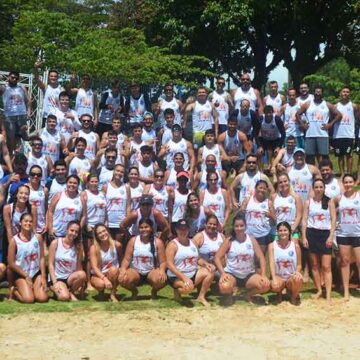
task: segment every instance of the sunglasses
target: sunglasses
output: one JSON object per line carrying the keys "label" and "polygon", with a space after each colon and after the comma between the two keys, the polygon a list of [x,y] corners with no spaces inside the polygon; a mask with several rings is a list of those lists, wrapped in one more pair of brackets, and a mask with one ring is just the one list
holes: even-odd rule
{"label": "sunglasses", "polygon": [[31,172],[29,175],[31,176],[29,177],[40,177],[43,175],[40,173],[35,173]]}
{"label": "sunglasses", "polygon": [[93,120],[82,120],[83,123],[89,123]]}
{"label": "sunglasses", "polygon": [[217,82],[218,85],[225,85],[225,82]]}
{"label": "sunglasses", "polygon": [[160,179],[164,178],[164,175],[156,175],[155,178],[159,178]]}
{"label": "sunglasses", "polygon": [[114,159],[117,157],[115,156],[106,156],[106,159]]}
{"label": "sunglasses", "polygon": [[39,146],[40,147],[43,145],[40,143],[33,143],[32,145],[36,147]]}
{"label": "sunglasses", "polygon": [[256,161],[247,161],[248,164],[256,164]]}

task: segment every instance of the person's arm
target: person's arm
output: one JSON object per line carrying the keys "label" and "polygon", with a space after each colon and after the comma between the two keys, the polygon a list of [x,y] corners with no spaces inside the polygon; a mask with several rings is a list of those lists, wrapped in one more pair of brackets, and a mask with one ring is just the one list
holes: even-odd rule
{"label": "person's arm", "polygon": [[196,169],[196,159],[194,150],[193,146],[190,142],[186,140],[188,154],[189,160],[190,171],[194,173],[195,173]]}
{"label": "person's arm", "polygon": [[302,239],[303,247],[307,249],[309,246],[308,241],[306,235],[307,222],[308,218],[309,204],[309,200],[306,200],[304,206],[303,210],[302,223]]}
{"label": "person's arm", "polygon": [[260,266],[260,275],[264,278],[266,279],[266,260],[262,250],[260,246],[256,240],[254,239],[256,238],[251,237],[252,242],[256,258],[257,258]]}
{"label": "person's arm", "polygon": [[48,176],[53,176],[54,174],[53,162],[52,161],[50,157],[51,156],[46,156],[47,167],[48,171]]}
{"label": "person's arm", "polygon": [[271,195],[272,194],[276,192],[275,191],[274,187],[271,182],[267,175],[263,174],[261,174],[261,179],[267,182],[269,191]]}
{"label": "person's arm", "polygon": [[299,226],[300,225],[303,211],[303,204],[301,198],[298,194],[295,194],[295,198],[296,214],[294,222],[291,229],[293,233],[294,232],[295,232]]}
{"label": "person's arm", "polygon": [[[253,149],[252,142],[248,140],[246,135],[244,132],[240,131],[239,132],[239,140],[242,145],[243,151],[245,151],[245,159],[247,155],[251,154]],[[244,171],[245,169],[245,160],[244,162]]]}
{"label": "person's arm", "polygon": [[274,159],[271,166],[271,172],[274,176],[275,175],[277,171],[277,167],[280,163],[286,151],[286,149],[284,148],[278,151],[277,155]]}
{"label": "person's arm", "polygon": [[183,117],[183,122],[182,127],[184,130],[187,126],[188,118],[188,112],[192,112],[194,108],[195,104],[193,103],[191,103],[187,105],[186,106],[184,110]]}
{"label": "person's arm", "polygon": [[175,189],[169,188],[168,193],[168,220],[170,225],[172,221],[173,209],[175,198],[175,194],[174,190]]}
{"label": "person's arm", "polygon": [[87,204],[84,198],[80,198],[80,200],[82,204],[82,212],[80,220],[80,225],[82,230],[84,228],[87,222]]}
{"label": "person's arm", "polygon": [[69,166],[71,162],[75,157],[76,156],[75,152],[70,153],[66,158],[65,158],[66,168],[69,169]]}
{"label": "person's arm", "polygon": [[200,168],[201,170],[202,161],[202,157],[203,149],[205,145],[203,146],[201,146],[198,151],[197,160],[197,168]]}
{"label": "person's arm", "polygon": [[281,119],[279,116],[275,116],[275,122],[277,127],[278,127],[281,136],[280,140],[282,145],[283,143],[284,145],[285,137],[286,137],[286,133],[283,121]]}
{"label": "person's arm", "polygon": [[244,214],[246,214],[246,211],[248,203],[250,199],[251,198],[245,198],[241,204],[239,211],[240,212]]}
{"label": "person's arm", "polygon": [[79,88],[75,87],[75,83],[76,75],[75,73],[72,73],[70,80],[66,87],[66,91],[71,93],[74,96],[76,96],[78,92]]}
{"label": "person's arm", "polygon": [[212,114],[214,122],[215,136],[215,138],[218,138],[219,126],[218,114],[216,109],[214,105],[212,104],[211,103],[212,109]]}
{"label": "person's arm", "polygon": [[201,180],[202,172],[195,172],[195,174],[192,186],[192,190],[196,190],[197,189],[199,185]]}
{"label": "person's arm", "polygon": [[276,224],[276,220],[278,220],[276,218],[274,206],[272,200],[269,200],[269,211],[266,215],[270,220],[273,224]]}
{"label": "person's arm", "polygon": [[155,221],[159,228],[160,226],[161,231],[159,234],[159,238],[163,240],[165,242],[167,241],[170,230],[169,222],[167,221],[161,212],[156,209],[154,209],[154,219]]}
{"label": "person's arm", "polygon": [[313,179],[320,178],[322,178],[321,174],[318,168],[313,165],[307,164],[310,171],[313,177]]}
{"label": "person's arm", "polygon": [[334,201],[331,199],[328,204],[330,213],[331,227],[329,236],[326,242],[326,246],[329,248],[333,247],[332,246],[336,228],[336,211]]}
{"label": "person's arm", "polygon": [[89,260],[91,269],[94,275],[98,277],[103,280],[107,277],[102,273],[100,268],[100,264],[98,264],[98,257],[96,252],[96,248],[94,244],[92,244],[89,251]]}
{"label": "person's arm", "polygon": [[[11,270],[23,278],[27,280],[29,280],[29,276],[20,266],[16,264],[16,254],[17,248],[15,240],[12,238],[10,238],[7,257],[8,261],[8,265],[10,269]],[[31,277],[30,280],[32,282]]]}
{"label": "person's arm", "polygon": [[224,224],[222,224],[223,231],[225,226],[227,223],[228,225],[228,221],[230,217],[231,211],[231,203],[230,196],[227,190],[223,189],[222,188],[222,192],[225,202],[225,209]]}
{"label": "person's arm", "polygon": [[38,216],[37,214],[37,210],[36,206],[32,205],[31,206],[31,213],[33,221],[33,224],[32,229],[35,234],[36,234],[37,226],[37,220]]}
{"label": "person's arm", "polygon": [[305,102],[296,113],[295,115],[296,117],[296,122],[300,125],[302,129],[307,130],[309,126],[309,124],[305,121],[302,120],[301,115],[304,114],[305,114],[309,107],[310,103],[311,102]]}
{"label": "person's arm", "polygon": [[256,101],[258,109],[259,116],[260,114],[261,116],[264,112],[264,107],[263,102],[261,98],[261,94],[260,94],[259,90],[255,89],[254,90],[256,97]]}
{"label": "person's arm", "polygon": [[70,153],[69,152],[65,139],[63,135],[60,135],[60,149],[65,157],[66,156]]}
{"label": "person's arm", "polygon": [[275,266],[274,251],[274,247],[273,243],[270,243],[268,246],[268,251],[269,263],[271,278],[273,281],[274,282],[275,282],[276,276]]}
{"label": "person's arm", "polygon": [[33,71],[34,79],[39,88],[45,93],[47,87],[45,83],[40,80],[39,75],[39,69],[43,63],[42,61],[38,61],[34,63]]}
{"label": "person's arm", "polygon": [[127,187],[126,188],[127,197],[126,200],[126,215],[129,215],[131,212],[131,195],[130,186],[129,186]]}
{"label": "person's arm", "polygon": [[223,242],[218,250],[215,255],[214,259],[214,263],[221,276],[220,280],[218,281],[223,282],[229,279],[229,277],[224,270],[223,263],[226,255],[230,248],[231,244],[230,238],[226,238]]}
{"label": "person's arm", "polygon": [[12,218],[11,209],[10,205],[5,205],[4,209],[3,210],[3,217],[4,225],[6,233],[8,239],[12,239],[14,235],[13,233],[12,226]]}
{"label": "person's arm", "polygon": [[27,111],[27,117],[30,118],[32,113],[32,106],[31,97],[28,92],[26,88],[24,87],[22,87],[24,92],[24,98]]}
{"label": "person's arm", "polygon": [[53,228],[53,221],[54,211],[57,204],[60,198],[61,194],[62,193],[57,193],[52,199],[49,206],[46,216],[46,220],[48,232],[49,236],[50,236],[54,237],[55,235]]}
{"label": "person's arm", "polygon": [[176,267],[174,263],[174,259],[177,251],[177,246],[175,242],[171,241],[167,246],[165,251],[166,257],[167,267],[178,279],[183,281],[184,283],[189,281],[190,280],[191,281],[185,274],[179,271]]}
{"label": "person's arm", "polygon": [[218,144],[220,155],[221,162],[222,161],[229,161],[230,159],[226,153],[222,145]]}
{"label": "person's arm", "polygon": [[129,268],[133,255],[134,250],[134,246],[136,237],[132,237],[129,241],[126,247],[125,252],[123,258],[121,262],[119,275],[119,279],[121,279],[123,280],[127,269]]}
{"label": "person's arm", "polygon": [[341,121],[342,117],[342,115],[333,104],[332,104],[328,102],[326,103],[330,111],[330,112],[332,119],[328,124],[323,125],[323,128],[327,130],[331,129],[333,125],[337,122]]}
{"label": "person's arm", "polygon": [[155,238],[155,245],[157,250],[157,254],[159,269],[163,275],[164,282],[166,279],[166,270],[167,266],[166,259],[165,248],[164,244],[162,240],[158,238]]}
{"label": "person's arm", "polygon": [[202,231],[201,231],[197,233],[196,234],[193,238],[192,240],[197,247],[198,249],[202,247],[204,241],[204,237]]}
{"label": "person's arm", "polygon": [[13,172],[13,168],[9,153],[8,146],[7,148],[5,137],[4,139],[3,135],[0,135],[0,138],[2,150],[2,154],[4,162],[8,169],[9,173],[11,173]]}
{"label": "person's arm", "polygon": [[56,281],[55,268],[55,255],[56,253],[58,240],[53,240],[55,241],[52,241],[49,247],[48,254],[48,268],[51,281],[53,285],[53,287],[56,287],[57,279]]}
{"label": "person's arm", "polygon": [[102,156],[105,154],[105,149],[99,149],[101,150],[97,151],[95,158],[93,162],[93,166],[96,170],[97,169],[101,161]]}
{"label": "person's arm", "polygon": [[136,223],[137,217],[137,213],[138,212],[134,211],[132,212],[122,220],[121,220],[119,228],[121,234],[122,240],[129,236],[130,235],[129,230],[132,225]]}
{"label": "person's arm", "polygon": [[[229,189],[232,206],[236,208],[239,208],[241,205],[236,198],[235,188],[236,189],[240,184],[241,186],[241,182],[243,175],[244,174],[240,174],[236,176],[234,180],[231,184]],[[241,192],[241,189],[240,190]]]}

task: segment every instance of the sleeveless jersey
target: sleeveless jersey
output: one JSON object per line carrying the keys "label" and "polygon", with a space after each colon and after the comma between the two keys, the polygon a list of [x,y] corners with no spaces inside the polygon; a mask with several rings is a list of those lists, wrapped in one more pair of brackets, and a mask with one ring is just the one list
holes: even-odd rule
{"label": "sleeveless jersey", "polygon": [[296,137],[303,136],[303,132],[300,128],[299,124],[296,121],[296,112],[300,109],[300,105],[301,104],[297,103],[294,105],[290,105],[288,102],[285,106],[285,108],[283,116],[283,120],[286,131],[286,137],[292,136]]}
{"label": "sleeveless jersey", "polygon": [[27,114],[25,102],[25,93],[23,88],[19,85],[13,86],[6,85],[2,97],[4,109],[4,114],[6,117],[17,116],[23,116]]}
{"label": "sleeveless jersey", "polygon": [[342,118],[340,122],[335,122],[334,126],[333,138],[346,138],[355,139],[355,118],[353,106],[351,101],[344,105],[340,102],[336,104],[337,110],[342,114]]}
{"label": "sleeveless jersey", "polygon": [[235,93],[234,96],[234,101],[235,109],[237,109],[240,111],[241,102],[243,99],[247,99],[250,103],[250,109],[256,112],[256,108],[257,98],[254,90],[251,86],[248,91],[245,92],[240,86],[239,88],[237,88]]}
{"label": "sleeveless jersey", "polygon": [[217,170],[222,170],[221,162],[220,149],[218,144],[215,144],[212,148],[208,148],[206,145],[202,146],[202,158],[201,171],[203,171],[206,169],[206,165],[205,162],[208,155],[214,155],[216,159],[216,163],[215,168]]}
{"label": "sleeveless jersey", "polygon": [[45,92],[43,102],[43,118],[46,118],[47,116],[55,111],[55,109],[59,107],[59,95],[62,89],[60,85],[58,85],[55,88],[50,85],[48,85]]}
{"label": "sleeveless jersey", "polygon": [[328,124],[329,120],[329,109],[324,99],[319,105],[312,100],[309,107],[306,112],[306,116],[307,116],[309,127],[306,132],[306,137],[328,137],[328,131],[320,129],[322,126]]}
{"label": "sleeveless jersey", "polygon": [[144,96],[142,93],[141,95],[138,99],[134,99],[131,95],[130,97],[129,110],[129,115],[130,123],[132,124],[137,123],[141,123],[143,120],[143,115],[146,109],[145,103]]}
{"label": "sleeveless jersey", "polygon": [[254,236],[256,238],[267,236],[271,230],[270,219],[264,215],[267,212],[269,212],[269,200],[266,198],[262,203],[255,201],[254,196],[251,196],[246,208],[246,214],[247,234]]}
{"label": "sleeveless jersey", "polygon": [[94,117],[94,94],[92,89],[85,90],[84,88],[80,88],[77,93],[75,103],[75,109],[79,117],[79,118],[84,114],[89,114]]}
{"label": "sleeveless jersey", "polygon": [[189,189],[186,194],[184,194],[180,193],[176,188],[174,191],[174,200],[172,218],[172,222],[175,222],[183,218],[184,216],[188,194],[190,193]]}
{"label": "sleeveless jersey", "polygon": [[196,101],[192,116],[193,126],[193,132],[196,133],[200,132],[204,134],[206,130],[211,129],[212,129],[213,122],[212,111],[212,107],[209,101],[207,101],[203,104],[202,104],[197,101]]}
{"label": "sleeveless jersey", "polygon": [[329,208],[325,210],[326,209],[322,209],[322,207],[321,202],[316,202],[312,199],[310,199],[309,202],[308,218],[307,223],[307,227],[319,230],[330,230],[331,228],[331,221]]}
{"label": "sleeveless jersey", "polygon": [[[307,94],[309,95],[305,98],[302,98],[300,95],[296,100],[300,107],[304,104],[310,102],[314,98],[312,94]],[[306,111],[305,113],[301,115],[301,119],[306,122],[308,122],[308,117],[307,119]]]}
{"label": "sleeveless jersey", "polygon": [[98,189],[101,190],[104,185],[108,183],[112,180],[113,176],[114,169],[109,169],[105,166],[102,166],[99,175],[99,184]]}
{"label": "sleeveless jersey", "polygon": [[[142,130],[142,134],[141,138],[143,142],[144,140],[145,142],[157,140],[157,138],[155,130],[151,128],[150,131],[149,131],[144,128]],[[154,150],[156,153],[156,146],[154,146]]]}
{"label": "sleeveless jersey", "polygon": [[[131,263],[129,267],[134,269],[142,275],[146,275],[155,268],[155,260],[153,255],[151,251],[151,247],[150,242],[146,244],[141,241],[140,234],[135,238],[133,254]],[[154,243],[155,248],[156,250],[156,246]]]}
{"label": "sleeveless jersey", "polygon": [[86,148],[84,153],[86,157],[90,160],[94,160],[96,155],[97,149],[97,140],[94,132],[92,131],[91,131],[88,133],[84,132],[83,130],[79,130],[78,135],[78,137],[81,137],[85,139],[87,143]]}
{"label": "sleeveless jersey", "polygon": [[239,135],[240,131],[238,130],[237,130],[234,136],[230,136],[228,131],[225,132],[225,138],[223,146],[225,151],[228,156],[236,156],[240,159],[238,160],[243,160],[244,158],[243,147],[241,142],[239,139]]}
{"label": "sleeveless jersey", "polygon": [[[78,117],[77,113],[73,110],[69,109],[65,112],[61,111],[62,110],[55,108],[57,109],[51,110],[51,114],[54,114],[57,118],[57,125],[56,130],[60,132],[61,135],[63,135],[66,144],[68,143],[73,133],[81,128],[81,124]],[[71,113],[74,117],[74,119],[67,118],[66,115]]]}
{"label": "sleeveless jersey", "polygon": [[43,142],[42,154],[46,155],[50,156],[50,157],[53,163],[55,163],[55,161],[59,159],[60,153],[60,145],[61,137],[60,132],[55,130],[54,133],[49,133],[45,127],[41,132],[40,136]]}
{"label": "sleeveless jersey", "polygon": [[85,176],[90,172],[91,166],[89,159],[86,156],[82,159],[76,156],[71,160],[71,161],[69,165],[68,173],[72,175],[76,175],[80,177],[81,179]]}
{"label": "sleeveless jersey", "polygon": [[21,216],[28,213],[28,210],[25,206],[25,209],[21,212],[18,211],[15,206],[15,211],[13,211],[14,205],[14,203],[11,203],[10,205],[11,223],[13,235],[17,234],[19,231],[19,225]]}
{"label": "sleeveless jersey", "polygon": [[244,279],[251,274],[255,273],[255,254],[252,241],[249,235],[246,235],[245,241],[241,243],[236,240],[231,241],[230,249],[227,253],[226,258],[226,265],[224,271],[231,274],[240,279]]}
{"label": "sleeveless jersey", "polygon": [[67,224],[71,221],[76,220],[80,221],[82,214],[82,205],[79,194],[74,198],[68,197],[65,192],[62,192],[60,196],[59,200],[55,207],[53,217],[53,226],[54,232],[57,237],[65,237],[66,233]]}
{"label": "sleeveless jersey", "polygon": [[104,251],[100,249],[100,253],[101,261],[100,267],[102,274],[106,274],[108,273],[110,268],[112,267],[119,268],[119,263],[118,256],[115,246],[112,250],[110,246],[109,245],[109,249],[105,252]]}
{"label": "sleeveless jersey", "polygon": [[139,143],[138,143],[133,140],[131,140],[130,143],[130,154],[131,152],[130,161],[130,165],[133,165],[141,161],[142,157],[141,158],[141,153],[140,148],[147,144],[143,141],[142,141]]}
{"label": "sleeveless jersey", "polygon": [[167,101],[166,99],[161,99],[160,102],[160,112],[158,118],[159,123],[160,121],[160,127],[164,127],[165,123],[164,111],[169,108],[170,109],[174,110],[175,115],[174,124],[182,125],[181,124],[181,116],[180,107],[175,97],[173,97],[171,101]]}
{"label": "sleeveless jersey", "polygon": [[39,233],[43,232],[43,231],[45,227],[45,216],[46,212],[45,207],[45,195],[43,186],[40,186],[38,190],[36,190],[30,189],[30,193],[29,200],[30,204],[35,206],[37,211],[37,222],[36,231]]}
{"label": "sleeveless jersey", "polygon": [[282,99],[280,93],[279,93],[274,97],[273,97],[269,94],[266,98],[266,105],[269,105],[273,107],[274,111],[275,114],[279,116],[282,105]]}
{"label": "sleeveless jersey", "polygon": [[93,227],[94,226],[99,223],[105,223],[106,211],[106,201],[104,193],[100,191],[98,194],[94,194],[90,191],[89,190],[85,190],[85,191],[87,195],[87,224]]}
{"label": "sleeveless jersey", "polygon": [[181,152],[184,156],[184,169],[187,170],[189,169],[189,155],[188,153],[186,140],[182,138],[179,142],[176,142],[171,139],[167,144],[169,149],[166,155],[166,163],[168,168],[173,168],[174,166],[174,159],[173,161],[174,156],[177,152]]}
{"label": "sleeveless jersey", "polygon": [[212,239],[207,235],[205,231],[202,231],[203,237],[203,243],[199,249],[199,254],[204,260],[208,262],[213,263],[216,252],[218,251],[223,242],[223,240],[221,235],[218,231],[216,238]]}
{"label": "sleeveless jersey", "polygon": [[108,95],[105,102],[105,108],[107,105],[111,105],[113,109],[111,110],[107,108],[101,109],[99,116],[99,122],[101,123],[110,125],[114,117],[120,106],[120,102],[121,96],[119,93],[115,98],[113,95],[112,90],[108,91]]}
{"label": "sleeveless jersey", "polygon": [[177,184],[177,172],[174,168],[170,168],[170,170],[169,177],[168,177],[166,185],[174,189],[176,188]]}
{"label": "sleeveless jersey", "polygon": [[203,206],[208,208],[212,210],[217,217],[220,224],[224,224],[226,206],[224,197],[222,193],[222,189],[218,188],[217,192],[214,194],[210,193],[207,188],[205,189],[203,202]]}
{"label": "sleeveless jersey", "polygon": [[250,109],[246,115],[242,115],[240,109],[237,116],[238,126],[237,124],[238,130],[239,130],[245,133],[248,137],[251,136],[252,130],[252,121]]}
{"label": "sleeveless jersey", "polygon": [[154,203],[154,207],[160,211],[164,216],[166,218],[168,215],[168,202],[169,196],[166,188],[164,185],[159,191],[155,188],[154,184],[150,184],[149,194],[153,196]]}
{"label": "sleeveless jersey", "polygon": [[[201,190],[205,190],[207,187],[207,183],[206,179],[207,175],[207,170],[205,169],[202,173],[199,185],[199,189]],[[218,179],[217,183],[218,187],[220,187],[221,189],[222,183],[221,174],[219,170],[215,170],[218,175]]]}
{"label": "sleeveless jersey", "polygon": [[274,205],[277,222],[277,224],[278,224],[285,221],[292,225],[294,224],[296,216],[296,204],[295,199],[294,197],[290,195],[286,197],[281,196],[281,194],[277,193],[274,200]]}
{"label": "sleeveless jersey", "polygon": [[30,170],[33,165],[37,165],[41,167],[42,169],[42,175],[41,184],[44,185],[45,185],[47,179],[49,174],[48,173],[48,163],[46,157],[46,155],[42,154],[39,158],[34,156],[31,151],[28,155],[28,164],[27,168],[26,173],[29,174]]}
{"label": "sleeveless jersey", "polygon": [[161,144],[162,146],[167,144],[173,139],[172,136],[172,129],[170,128],[165,124],[163,127],[164,131],[161,138]]}
{"label": "sleeveless jersey", "polygon": [[287,168],[289,169],[294,163],[294,159],[293,156],[295,152],[296,150],[297,152],[297,148],[294,148],[292,152],[293,153],[289,153],[287,148],[285,148],[285,151],[283,156],[281,160],[281,164]]}
{"label": "sleeveless jersey", "polygon": [[66,181],[63,183],[59,183],[55,177],[51,182],[50,189],[49,187],[48,203],[49,205],[54,195],[55,195],[60,192],[62,192],[66,190]]}
{"label": "sleeveless jersey", "polygon": [[140,200],[142,196],[144,188],[143,184],[139,182],[138,186],[134,188],[130,186],[130,183],[129,185],[130,189],[131,197],[131,211],[133,211],[137,210],[140,206]]}
{"label": "sleeveless jersey", "polygon": [[212,104],[214,104],[216,110],[218,115],[219,125],[227,125],[228,120],[229,116],[229,106],[226,100],[228,96],[230,96],[228,92],[224,91],[221,95],[216,91],[215,91],[210,94]]}
{"label": "sleeveless jersey", "polygon": [[332,199],[340,195],[341,192],[340,187],[338,180],[334,177],[329,184],[325,184],[325,195]]}
{"label": "sleeveless jersey", "polygon": [[119,228],[120,223],[126,216],[127,193],[125,185],[122,185],[118,188],[113,187],[113,185],[109,182],[107,187],[106,198],[106,207],[108,218],[108,224],[109,228]]}
{"label": "sleeveless jersey", "polygon": [[138,162],[137,166],[138,166],[139,173],[140,177],[148,178],[154,176],[154,163],[151,161],[149,165],[146,166],[141,163],[143,162]]}
{"label": "sleeveless jersey", "polygon": [[258,172],[253,175],[254,176],[249,176],[248,172],[245,172],[243,176],[240,184],[239,201],[240,205],[246,198],[248,198],[254,194],[256,182],[261,179],[261,174],[258,170]]}
{"label": "sleeveless jersey", "polygon": [[189,238],[193,238],[196,234],[205,228],[206,216],[204,208],[204,206],[200,206],[200,211],[199,216],[195,219],[191,217],[192,218],[186,218],[189,223],[189,229],[190,227],[189,234]]}
{"label": "sleeveless jersey", "polygon": [[358,191],[354,198],[349,198],[344,195],[341,196],[338,207],[339,219],[336,236],[343,237],[360,237],[360,195]]}
{"label": "sleeveless jersey", "polygon": [[[130,234],[134,236],[139,235],[139,223],[142,218],[142,216],[139,208],[136,211],[137,215],[137,219],[130,229]],[[152,208],[149,218],[153,223],[153,228],[155,234],[157,231],[157,225],[154,217],[153,210]]]}
{"label": "sleeveless jersey", "polygon": [[270,123],[266,122],[264,114],[261,118],[261,123],[260,127],[261,127],[259,136],[268,141],[272,141],[281,138],[281,135],[276,123],[274,114]]}
{"label": "sleeveless jersey", "polygon": [[293,165],[291,168],[288,173],[291,183],[292,186],[295,192],[302,198],[303,202],[307,199],[310,190],[312,186],[313,177],[307,164],[306,163],[302,169],[296,169]]}
{"label": "sleeveless jersey", "polygon": [[23,271],[27,273],[30,278],[36,275],[40,270],[40,245],[38,240],[36,236],[32,233],[30,241],[24,241],[18,236],[20,235],[15,235],[13,239],[15,240],[16,246],[16,252],[15,261],[16,265],[20,267]]}
{"label": "sleeveless jersey", "polygon": [[290,241],[288,245],[285,249],[281,248],[278,244],[278,241],[274,241],[273,244],[274,254],[275,270],[275,274],[285,281],[289,279],[296,271],[297,265],[297,258],[295,244],[293,241]]}
{"label": "sleeveless jersey", "polygon": [[74,245],[69,248],[65,248],[63,244],[63,238],[57,238],[57,247],[55,255],[55,275],[56,279],[68,279],[71,274],[77,270],[77,255],[76,250]]}
{"label": "sleeveless jersey", "polygon": [[[187,246],[182,245],[176,238],[172,241],[174,241],[177,246],[177,250],[174,259],[174,264],[177,270],[181,272],[190,279],[195,276],[197,269],[197,264],[199,256],[198,250],[192,240],[189,241],[189,245]],[[171,270],[167,270],[167,276],[175,278],[177,276],[170,271]]]}

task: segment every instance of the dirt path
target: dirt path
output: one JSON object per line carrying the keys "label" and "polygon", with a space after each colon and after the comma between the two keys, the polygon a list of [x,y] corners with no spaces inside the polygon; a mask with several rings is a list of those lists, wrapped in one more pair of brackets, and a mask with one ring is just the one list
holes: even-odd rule
{"label": "dirt path", "polygon": [[344,303],[340,300],[335,300],[332,307],[327,307],[324,301],[315,302],[307,299],[298,309],[285,302],[278,306],[253,307],[249,306],[237,306],[230,308],[215,307],[208,310],[202,308],[186,309],[119,313],[113,312],[53,313],[34,313],[16,317],[4,316],[0,317],[0,349],[1,359],[92,359],[224,359],[358,359],[360,352],[360,299],[353,299],[348,303]]}

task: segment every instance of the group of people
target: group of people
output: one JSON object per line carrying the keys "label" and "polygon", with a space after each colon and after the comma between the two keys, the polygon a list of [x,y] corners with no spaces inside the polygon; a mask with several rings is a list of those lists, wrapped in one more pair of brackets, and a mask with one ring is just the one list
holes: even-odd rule
{"label": "group of people", "polygon": [[[41,63],[35,63],[33,76],[44,93],[44,127],[31,133],[26,120],[31,110],[31,99],[19,82],[19,73],[10,71],[7,86],[0,87],[4,108],[1,142],[0,202],[3,206],[2,257],[0,278],[7,278],[10,297],[25,303],[47,301],[49,288],[59,301],[77,300],[83,296],[85,290],[94,288],[102,295],[109,289],[111,301],[117,301],[116,291],[119,286],[129,290],[135,299],[140,285],[149,283],[152,297],[167,284],[173,287],[176,300],[198,288],[198,301],[207,306],[206,293],[216,281],[217,291],[231,302],[238,288],[247,288],[246,297],[251,302],[254,296],[271,290],[280,296],[287,291],[292,304],[299,304],[301,287],[311,274],[316,290],[314,298],[321,298],[325,286],[325,297],[330,303],[332,287],[332,254],[336,255],[344,298],[349,299],[349,283],[354,271],[360,274],[360,196],[355,187],[358,180],[352,174],[352,152],[354,148],[359,107],[350,101],[350,88],[341,89],[339,104],[333,105],[322,99],[322,87],[315,87],[313,96],[304,82],[298,90],[289,89],[286,97],[279,93],[276,81],[269,82],[269,94],[263,98],[252,86],[249,74],[242,74],[239,87],[231,92],[225,91],[224,77],[216,78],[216,89],[209,94],[205,87],[198,87],[195,98],[190,97],[183,103],[175,97],[174,86],[166,83],[163,95],[153,105],[137,83],[130,84],[128,96],[122,96],[118,81],[98,99],[88,75],[82,75],[80,87],[75,87],[75,77],[63,88],[58,82],[58,72],[50,70],[48,84],[42,83],[38,73]],[[339,160],[341,178],[335,178],[328,151],[332,145]],[[69,107],[74,97],[75,109]]]}

